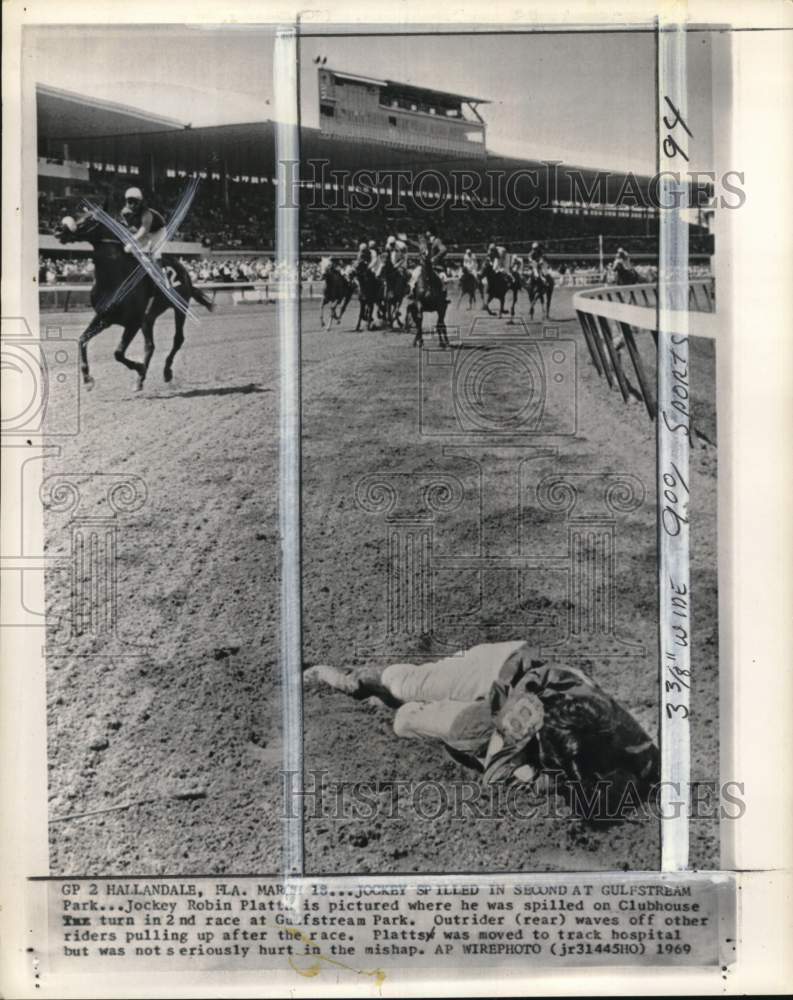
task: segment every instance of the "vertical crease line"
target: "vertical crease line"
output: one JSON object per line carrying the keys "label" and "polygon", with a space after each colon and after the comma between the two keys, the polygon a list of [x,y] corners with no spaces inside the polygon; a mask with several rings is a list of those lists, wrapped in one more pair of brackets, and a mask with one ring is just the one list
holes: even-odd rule
{"label": "vertical crease line", "polygon": [[299,230],[298,174],[299,168],[299,105],[296,27],[277,28],[274,42],[273,85],[276,126],[276,260],[283,279],[277,307],[277,319],[280,354],[279,517],[281,556],[281,627],[280,631],[281,695],[283,730],[283,787],[294,799],[288,804],[284,799],[282,817],[282,858],[285,883],[304,874],[304,838],[301,610],[300,465],[300,393]]}

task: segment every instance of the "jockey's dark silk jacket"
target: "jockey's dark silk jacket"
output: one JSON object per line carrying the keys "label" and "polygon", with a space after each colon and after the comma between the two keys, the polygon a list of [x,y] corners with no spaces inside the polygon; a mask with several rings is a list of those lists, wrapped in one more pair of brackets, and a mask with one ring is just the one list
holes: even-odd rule
{"label": "jockey's dark silk jacket", "polygon": [[[629,712],[577,669],[545,662],[537,658],[536,651],[526,644],[509,657],[489,694],[491,714],[496,728],[496,720],[509,700],[530,692],[542,702],[544,717],[541,729],[526,742],[509,743],[485,766],[486,746],[473,756],[447,748],[456,759],[480,771],[485,782],[511,781],[517,767],[528,763],[535,771],[558,776],[557,788],[561,793],[572,792],[564,783],[574,784],[587,798],[593,794],[598,782],[608,782],[608,803],[615,806],[630,791],[635,802],[646,800],[660,779],[660,754],[654,742]],[[570,793],[571,804],[576,805],[575,797]]]}
{"label": "jockey's dark silk jacket", "polygon": [[142,203],[140,206],[132,208],[128,206],[124,207],[121,212],[122,221],[132,232],[137,230],[142,226],[147,213],[151,218],[151,223],[147,230],[151,233],[156,233],[165,227],[165,221],[162,215],[156,210],[149,207]]}

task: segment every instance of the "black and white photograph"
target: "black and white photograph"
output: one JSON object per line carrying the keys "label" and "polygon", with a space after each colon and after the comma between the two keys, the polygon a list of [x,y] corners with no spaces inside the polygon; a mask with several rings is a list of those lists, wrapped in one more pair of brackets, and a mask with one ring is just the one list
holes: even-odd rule
{"label": "black and white photograph", "polygon": [[[44,457],[47,542],[48,659],[50,844],[54,870],[223,870],[280,862],[280,818],[293,814],[297,775],[282,772],[283,728],[278,687],[277,362],[275,304],[288,275],[274,257],[278,199],[300,209],[304,719],[303,821],[307,869],[325,872],[652,869],[659,863],[659,745],[654,332],[660,207],[654,172],[655,34],[648,32],[308,36],[300,38],[300,163],[279,192],[271,104],[272,32],[131,28],[90,32],[95,58],[79,91],[73,63],[86,32],[36,30],[27,43],[36,68],[40,311],[47,329],[45,348],[68,355],[71,381],[58,382],[46,429],[60,449]],[[696,553],[696,698],[695,773],[718,782],[715,341],[692,337],[692,478],[691,531]],[[687,192],[688,301],[695,317],[715,309],[712,186]],[[689,38],[690,130],[704,170],[711,140],[710,38]],[[717,822],[704,815],[692,829],[697,867],[718,867]],[[642,312],[637,326],[601,315],[603,300]],[[508,737],[498,721],[517,707],[537,719]],[[79,430],[60,424],[79,401]]]}
{"label": "black and white photograph", "polygon": [[[324,282],[322,303],[301,300],[305,719],[305,852],[309,872],[475,872],[657,868],[659,861],[659,672],[655,366],[660,203],[656,158],[656,36],[653,31],[301,35],[301,269],[305,280]],[[706,183],[698,191],[686,182],[679,212],[690,252],[682,278],[690,319],[691,475],[677,487],[690,527],[695,608],[692,761],[694,779],[718,783],[718,663],[716,493],[715,305],[713,207],[725,193]],[[686,171],[709,171],[712,157],[711,38],[688,37],[688,108],[683,135],[693,151]],[[718,821],[704,814],[690,825],[695,867],[719,867]],[[526,712],[526,728],[505,721]]]}
{"label": "black and white photograph", "polygon": [[563,994],[779,991],[789,910],[785,772],[789,571],[789,317],[784,286],[792,253],[785,173],[793,164],[781,117],[793,94],[789,5],[762,0],[755,14],[702,0],[623,11],[574,0],[569,10],[365,8],[351,0],[331,9],[244,3],[88,8],[12,0],[4,7],[2,427],[0,934],[3,996],[258,995]]}

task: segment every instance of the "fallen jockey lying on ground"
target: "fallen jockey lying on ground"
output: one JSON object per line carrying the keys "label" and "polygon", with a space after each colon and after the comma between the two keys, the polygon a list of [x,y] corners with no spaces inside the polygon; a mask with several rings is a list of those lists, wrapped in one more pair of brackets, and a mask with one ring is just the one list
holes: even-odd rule
{"label": "fallen jockey lying on ground", "polygon": [[342,670],[322,665],[311,668],[304,676],[309,684],[325,684],[358,699],[375,696],[397,710],[393,723],[396,736],[440,741],[455,759],[480,772],[482,782],[526,783],[539,789],[543,776],[561,778],[589,798],[599,782],[608,782],[608,802],[617,803],[629,794],[634,807],[645,801],[660,780],[658,747],[629,713],[578,669],[538,659],[537,652],[524,642],[481,644],[461,653],[429,664],[398,664]]}

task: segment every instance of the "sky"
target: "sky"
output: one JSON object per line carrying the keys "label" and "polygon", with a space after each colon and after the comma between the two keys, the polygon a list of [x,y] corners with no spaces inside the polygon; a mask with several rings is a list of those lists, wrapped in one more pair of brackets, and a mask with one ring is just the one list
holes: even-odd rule
{"label": "sky", "polygon": [[[335,69],[477,96],[492,102],[479,108],[487,124],[487,146],[491,152],[535,159],[562,159],[566,164],[653,173],[656,160],[655,103],[655,38],[648,32],[576,32],[509,35],[422,35],[379,37],[303,37],[300,42],[302,122],[308,126],[318,126],[317,55]],[[273,32],[266,28],[152,26],[109,28],[32,29],[26,51],[36,81],[95,97],[117,101],[199,126],[263,120],[273,117]],[[689,125],[695,137],[692,166],[704,170],[710,165],[712,141],[710,36],[699,32],[688,38]]]}

